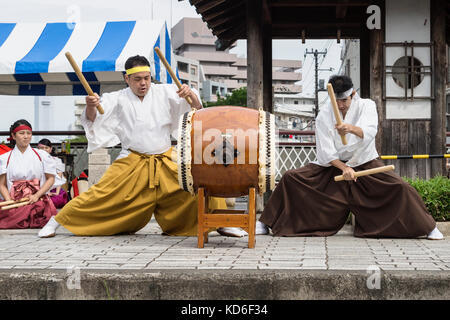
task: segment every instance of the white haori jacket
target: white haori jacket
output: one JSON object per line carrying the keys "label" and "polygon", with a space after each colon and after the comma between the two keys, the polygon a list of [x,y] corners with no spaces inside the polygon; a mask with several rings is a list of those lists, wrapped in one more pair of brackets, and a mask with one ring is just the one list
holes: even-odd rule
{"label": "white haori jacket", "polygon": [[[166,152],[171,146],[170,135],[176,137],[179,117],[192,109],[184,98],[180,98],[176,92],[178,90],[176,86],[171,84],[151,84],[150,89],[142,101],[128,88],[102,95],[100,103],[104,110],[104,114],[97,113],[96,118],[93,122],[87,119],[85,110],[81,117],[81,122],[85,130],[88,141],[88,152],[92,152],[98,148],[116,146],[118,142],[122,144],[122,150],[117,159],[125,157],[130,153],[129,149],[145,154],[160,154]],[[194,89],[192,90],[199,96],[198,92]]]}
{"label": "white haori jacket", "polygon": [[51,156],[45,151],[37,149],[32,149],[30,145],[23,154],[16,146],[14,149],[4,154],[0,155],[0,175],[6,174],[6,177],[8,190],[11,190],[14,181],[25,180],[31,180],[36,178],[40,180],[40,186],[42,187],[46,180],[45,174],[50,174],[55,176],[56,174],[55,162]]}
{"label": "white haori jacket", "polygon": [[379,157],[376,150],[375,141],[375,137],[377,133],[378,121],[378,116],[375,102],[370,99],[361,99],[357,93],[353,96],[351,104],[344,119],[341,112],[342,122],[356,126],[361,128],[364,134],[363,139],[353,134],[346,134],[347,145],[343,145],[339,133],[335,128],[336,122],[331,103],[323,107],[320,111],[316,120],[316,146],[317,160],[311,162],[326,167],[331,166],[330,162],[338,159],[343,161],[347,161],[346,165],[353,167],[361,165]]}

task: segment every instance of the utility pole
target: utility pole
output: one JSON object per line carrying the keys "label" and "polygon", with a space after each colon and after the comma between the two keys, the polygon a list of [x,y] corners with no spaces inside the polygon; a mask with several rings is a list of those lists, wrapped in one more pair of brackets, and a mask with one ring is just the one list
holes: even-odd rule
{"label": "utility pole", "polygon": [[307,51],[309,50],[307,49],[304,55],[304,57],[305,59],[307,54],[312,54],[314,55],[315,63],[315,117],[317,117],[319,109],[318,92],[318,70],[319,72],[318,65],[318,56],[320,55],[324,55],[324,57],[327,53],[327,49],[324,49],[326,50],[322,52],[318,52],[317,48],[316,50],[311,49],[311,51]]}
{"label": "utility pole", "polygon": [[[318,71],[329,71],[331,72],[335,70],[333,69],[335,68],[331,67],[327,69],[318,69]],[[317,92],[328,91],[327,88],[324,87],[326,86],[319,88],[317,88]],[[316,115],[317,117],[317,114]]]}

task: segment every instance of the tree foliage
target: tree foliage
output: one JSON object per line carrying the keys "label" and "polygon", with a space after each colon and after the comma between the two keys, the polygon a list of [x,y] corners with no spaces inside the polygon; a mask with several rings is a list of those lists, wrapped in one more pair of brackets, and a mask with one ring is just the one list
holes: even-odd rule
{"label": "tree foliage", "polygon": [[428,180],[424,180],[419,178],[413,179],[404,177],[404,181],[405,180],[416,189],[422,198],[428,210],[436,221],[450,221],[450,181],[447,177],[441,176],[436,176],[433,178]]}
{"label": "tree foliage", "polygon": [[217,102],[207,102],[203,103],[204,107],[219,106],[229,105],[232,106],[239,106],[246,107],[247,105],[247,89],[246,87],[242,87],[233,91],[231,95],[227,95],[226,97],[220,97],[218,94],[217,98]]}

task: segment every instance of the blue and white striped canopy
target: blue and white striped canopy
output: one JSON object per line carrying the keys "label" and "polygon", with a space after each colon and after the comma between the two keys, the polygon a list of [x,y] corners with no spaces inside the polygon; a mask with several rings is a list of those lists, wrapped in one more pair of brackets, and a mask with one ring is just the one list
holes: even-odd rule
{"label": "blue and white striped canopy", "polygon": [[65,56],[65,52],[70,52],[85,76],[94,91],[100,94],[126,87],[123,77],[125,60],[130,57],[138,54],[146,57],[150,60],[152,78],[158,82],[171,84],[172,80],[154,51],[154,47],[159,47],[174,70],[176,70],[176,63],[172,51],[170,38],[165,21],[126,21],[65,23],[0,23],[0,95],[32,95],[37,96],[82,95],[86,94],[77,77]]}

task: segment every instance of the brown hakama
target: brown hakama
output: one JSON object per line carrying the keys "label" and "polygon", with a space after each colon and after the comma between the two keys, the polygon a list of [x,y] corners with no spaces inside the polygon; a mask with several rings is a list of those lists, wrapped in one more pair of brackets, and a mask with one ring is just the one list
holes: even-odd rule
{"label": "brown hakama", "polygon": [[[269,200],[259,220],[269,226],[275,236],[329,236],[337,233],[344,225],[350,211],[355,215],[354,237],[377,237],[414,238],[427,235],[435,228],[436,223],[427,210],[425,204],[416,190],[395,173],[387,172],[360,177],[355,181],[346,181],[334,182],[334,176],[341,175],[342,171],[334,167],[323,167],[312,163],[304,167],[288,171],[284,174]],[[378,160],[372,160],[353,169],[357,171],[383,166],[382,162]]]}

